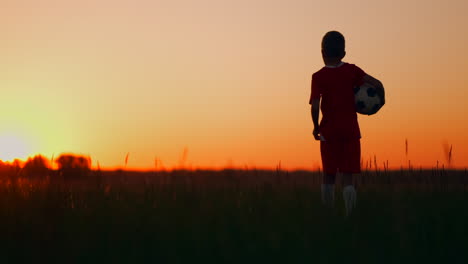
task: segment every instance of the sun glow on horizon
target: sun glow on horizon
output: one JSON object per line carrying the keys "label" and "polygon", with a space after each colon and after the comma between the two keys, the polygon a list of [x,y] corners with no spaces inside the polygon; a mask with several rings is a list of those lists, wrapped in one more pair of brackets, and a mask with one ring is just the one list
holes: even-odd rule
{"label": "sun glow on horizon", "polygon": [[32,155],[31,145],[22,137],[9,133],[0,133],[0,160],[6,162],[10,162],[16,159],[25,160]]}

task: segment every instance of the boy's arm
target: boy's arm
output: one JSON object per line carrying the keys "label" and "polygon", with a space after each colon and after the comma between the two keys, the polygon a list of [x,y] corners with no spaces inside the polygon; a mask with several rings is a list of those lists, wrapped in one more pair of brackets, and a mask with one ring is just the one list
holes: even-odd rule
{"label": "boy's arm", "polygon": [[385,91],[382,83],[377,79],[369,75],[365,75],[363,79],[365,83],[368,83],[377,88],[377,92],[381,98],[382,100],[382,107],[385,103]]}
{"label": "boy's arm", "polygon": [[320,135],[319,126],[319,119],[320,103],[320,99],[314,99],[312,100],[311,109],[311,114],[314,127],[313,133],[315,140],[320,140],[319,133]]}

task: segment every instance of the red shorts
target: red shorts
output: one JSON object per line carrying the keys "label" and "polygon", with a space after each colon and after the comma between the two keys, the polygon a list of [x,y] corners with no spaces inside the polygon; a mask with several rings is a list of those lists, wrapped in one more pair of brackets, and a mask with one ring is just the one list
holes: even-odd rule
{"label": "red shorts", "polygon": [[353,139],[351,140],[323,141],[320,142],[321,153],[323,170],[326,174],[334,174],[338,171],[342,173],[360,173],[361,171],[360,165],[361,161],[361,156],[360,139]]}

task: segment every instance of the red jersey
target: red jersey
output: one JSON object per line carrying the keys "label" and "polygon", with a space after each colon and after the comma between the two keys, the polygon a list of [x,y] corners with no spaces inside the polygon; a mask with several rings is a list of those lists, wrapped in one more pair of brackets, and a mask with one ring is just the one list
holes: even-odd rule
{"label": "red jersey", "polygon": [[321,99],[321,107],[322,117],[319,129],[325,140],[346,139],[357,139],[361,138],[355,106],[354,91],[354,87],[362,84],[366,73],[354,64],[344,63],[337,67],[324,67],[312,75],[311,94],[309,104],[312,104],[313,99]]}

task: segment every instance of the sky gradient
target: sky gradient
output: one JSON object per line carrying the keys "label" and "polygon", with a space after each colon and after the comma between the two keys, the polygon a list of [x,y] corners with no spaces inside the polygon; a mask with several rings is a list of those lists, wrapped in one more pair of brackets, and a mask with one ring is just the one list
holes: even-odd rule
{"label": "sky gradient", "polygon": [[[444,145],[453,145],[454,167],[468,167],[468,69],[467,1],[371,1],[309,1],[242,0],[232,1],[206,0],[192,1],[98,0],[90,1],[41,1],[5,0],[0,5],[0,88],[2,93],[0,107],[0,159],[9,159],[16,150],[16,157],[41,153],[49,157],[66,151],[89,155],[104,168],[123,166],[125,155],[130,153],[128,166],[134,168],[152,168],[156,157],[168,168],[182,166],[194,168],[245,167],[275,167],[280,161],[284,169],[316,169],[321,165],[319,143],[313,140],[309,101],[311,74],[323,67],[320,49],[321,38],[328,30],[338,30],[345,35],[347,55],[344,61],[356,64],[369,74],[381,80],[386,88],[386,104],[376,116],[359,116],[362,138],[362,157],[366,160],[376,155],[379,165],[387,159],[391,167],[397,167],[410,161],[417,166],[430,167],[445,161]],[[405,138],[409,143],[409,154],[405,156]],[[182,159],[185,148],[187,156]]]}

